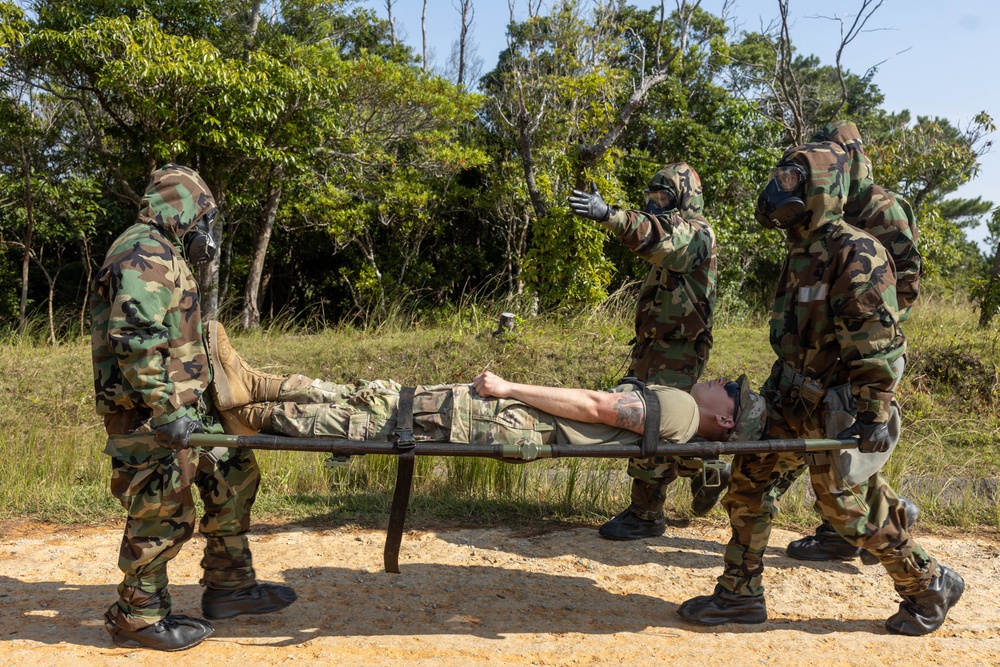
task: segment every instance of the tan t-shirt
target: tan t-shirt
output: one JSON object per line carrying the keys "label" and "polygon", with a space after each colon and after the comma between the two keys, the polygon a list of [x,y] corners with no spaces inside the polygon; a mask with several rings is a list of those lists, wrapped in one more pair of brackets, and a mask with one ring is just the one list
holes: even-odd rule
{"label": "tan t-shirt", "polygon": [[[646,385],[648,389],[657,395],[660,405],[660,419],[659,440],[669,442],[687,442],[696,434],[700,418],[696,402],[689,393],[675,388],[656,385]],[[586,445],[613,442],[633,443],[641,441],[642,436],[632,431],[601,424],[590,424],[567,419],[554,418],[557,430],[556,442],[562,444],[575,444]],[[609,391],[616,393],[635,392],[637,387],[630,384],[622,384]]]}

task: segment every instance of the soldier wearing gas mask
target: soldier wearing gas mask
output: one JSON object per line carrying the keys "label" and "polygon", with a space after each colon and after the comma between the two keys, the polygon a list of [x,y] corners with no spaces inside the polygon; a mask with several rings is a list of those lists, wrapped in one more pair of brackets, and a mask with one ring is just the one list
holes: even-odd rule
{"label": "soldier wearing gas mask", "polygon": [[702,624],[763,623],[767,618],[762,580],[763,559],[776,509],[772,487],[800,467],[807,467],[819,512],[846,541],[875,555],[886,569],[903,601],[885,624],[890,634],[923,635],[939,628],[965,588],[961,576],[932,559],[910,536],[904,507],[880,471],[899,436],[900,416],[893,394],[906,341],[898,324],[893,266],[883,246],[870,235],[847,224],[842,217],[848,190],[848,155],[834,143],[810,143],[792,149],[784,155],[758,199],[756,218],[764,226],[785,229],[789,250],[777,285],[770,325],[770,344],[778,357],[761,391],[768,404],[767,438],[817,438],[859,436],[858,451],[803,454],[736,455],[728,492],[721,502],[731,518],[732,535],[724,556],[725,567],[713,594],[687,600],[677,611],[682,618]]}
{"label": "soldier wearing gas mask", "polygon": [[112,245],[91,286],[92,348],[97,412],[103,416],[109,438],[105,453],[112,457],[111,491],[128,513],[118,561],[124,576],[118,588],[118,598],[105,613],[105,625],[115,644],[173,651],[193,647],[215,632],[210,622],[199,618],[173,614],[166,567],[194,531],[197,517],[193,491],[196,487],[206,509],[198,527],[205,538],[202,609],[208,619],[224,619],[243,614],[260,614],[280,610],[295,601],[295,593],[288,587],[256,583],[247,536],[251,509],[261,477],[252,450],[189,448],[189,436],[195,432],[224,433],[207,390],[213,379],[205,344],[198,286],[189,265],[211,261],[216,250],[211,226],[217,211],[214,197],[201,177],[192,169],[171,164],[155,172],[140,204],[138,219]]}
{"label": "soldier wearing gas mask", "polygon": [[[696,171],[684,162],[670,163],[652,176],[645,191],[645,210],[623,210],[607,205],[598,193],[575,190],[568,200],[573,213],[597,221],[611,231],[629,250],[652,265],[640,290],[635,312],[635,336],[628,375],[640,381],[688,390],[698,381],[706,365],[713,342],[712,330],[716,285],[716,244],[713,230],[702,214],[703,204],[701,181]],[[679,476],[692,478],[693,511],[697,515],[707,514],[718,500],[728,480],[728,468],[720,461],[706,461],[709,484],[704,483],[701,460],[684,457],[658,457],[629,460],[628,473],[632,480],[631,505],[600,528],[599,535],[612,540],[633,540],[662,535],[666,526],[663,510],[666,487]]]}
{"label": "soldier wearing gas mask", "polygon": [[[809,142],[834,142],[847,153],[849,160],[849,188],[843,216],[846,223],[870,233],[883,245],[892,260],[895,271],[899,323],[905,322],[919,293],[919,282],[922,260],[917,248],[917,226],[911,205],[901,195],[887,191],[872,181],[873,165],[864,152],[862,137],[856,125],[849,121],[835,121],[824,126],[813,135]],[[851,560],[859,556],[869,563],[871,556],[863,550],[845,541],[828,522],[824,521],[811,535],[792,541],[786,548],[786,555],[806,561]],[[911,500],[900,497],[906,512],[908,527],[913,527],[919,515],[919,509]],[[775,491],[782,494],[794,481],[794,477],[777,484]],[[897,360],[901,375],[905,364],[902,357]]]}

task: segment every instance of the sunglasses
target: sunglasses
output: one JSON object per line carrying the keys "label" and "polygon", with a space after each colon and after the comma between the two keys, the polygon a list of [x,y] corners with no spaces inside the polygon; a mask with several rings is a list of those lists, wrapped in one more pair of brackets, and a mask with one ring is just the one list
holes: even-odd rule
{"label": "sunglasses", "polygon": [[735,422],[739,419],[741,407],[740,402],[740,384],[736,381],[732,381],[725,384],[724,388],[728,396],[732,398],[734,402],[734,412],[733,410],[734,427],[735,429]]}

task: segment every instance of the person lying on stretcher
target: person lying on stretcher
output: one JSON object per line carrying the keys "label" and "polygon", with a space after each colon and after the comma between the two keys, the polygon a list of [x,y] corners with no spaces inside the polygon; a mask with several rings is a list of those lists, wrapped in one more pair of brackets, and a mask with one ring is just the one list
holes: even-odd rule
{"label": "person lying on stretcher", "polygon": [[[416,386],[413,401],[413,433],[415,441],[484,444],[565,444],[584,445],[611,442],[640,443],[645,429],[647,400],[659,401],[659,441],[684,443],[695,437],[713,441],[759,440],[766,423],[765,399],[751,390],[745,375],[734,381],[723,379],[697,383],[689,392],[663,386],[624,382],[608,392],[513,383],[485,370],[470,383]],[[358,440],[387,441],[395,429],[400,384],[390,380],[359,381],[352,384],[336,384],[295,374],[283,376],[262,373],[245,362],[231,345],[222,325],[213,321],[208,325],[208,349],[214,379],[209,392],[229,434],[247,435],[263,431],[293,437],[325,437]]]}

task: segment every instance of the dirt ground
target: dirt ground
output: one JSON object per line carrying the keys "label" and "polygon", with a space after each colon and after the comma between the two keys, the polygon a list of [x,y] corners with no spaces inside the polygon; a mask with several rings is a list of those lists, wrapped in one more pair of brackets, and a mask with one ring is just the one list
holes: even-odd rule
{"label": "dirt ground", "polygon": [[[574,527],[535,533],[497,528],[408,532],[403,540],[400,575],[382,572],[383,533],[376,531],[307,529],[300,526],[255,526],[252,542],[259,579],[287,583],[298,591],[299,601],[280,613],[215,622],[216,635],[192,650],[170,654],[113,647],[100,618],[120,577],[116,564],[119,529],[0,525],[0,664],[7,666],[272,665],[644,665],[676,661],[680,665],[879,665],[1000,665],[1000,539],[992,535],[919,535],[919,540],[931,553],[960,572],[966,580],[966,593],[941,630],[926,638],[887,636],[882,621],[894,612],[899,600],[882,568],[855,562],[809,565],[787,558],[782,547],[800,534],[776,529],[766,577],[770,621],[763,625],[705,628],[684,624],[676,614],[677,605],[692,596],[710,593],[719,570],[727,527],[706,520],[669,528],[664,537],[629,543],[602,541],[593,527]],[[175,612],[200,616],[199,558],[203,541],[195,537],[174,561],[170,570]]]}

